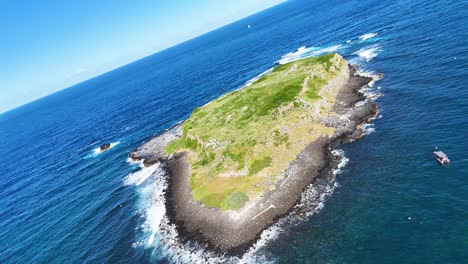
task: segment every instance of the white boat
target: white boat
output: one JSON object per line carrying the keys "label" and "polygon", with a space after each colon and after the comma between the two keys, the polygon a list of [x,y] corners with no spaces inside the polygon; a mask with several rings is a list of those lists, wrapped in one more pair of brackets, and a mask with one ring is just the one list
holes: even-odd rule
{"label": "white boat", "polygon": [[441,151],[435,151],[434,154],[435,157],[438,162],[443,165],[450,163],[450,161],[445,153]]}

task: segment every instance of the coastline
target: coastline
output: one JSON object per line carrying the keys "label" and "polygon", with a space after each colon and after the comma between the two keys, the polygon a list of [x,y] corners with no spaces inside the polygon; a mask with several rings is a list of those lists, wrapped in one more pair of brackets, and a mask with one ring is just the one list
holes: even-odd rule
{"label": "coastline", "polygon": [[[238,211],[224,211],[206,207],[202,204],[194,201],[192,196],[189,182],[190,176],[190,170],[185,152],[176,153],[169,157],[165,157],[163,150],[166,144],[180,135],[180,124],[159,135],[131,152],[129,158],[134,161],[142,162],[146,166],[159,162],[163,165],[169,176],[168,189],[166,193],[166,201],[167,215],[170,221],[175,224],[180,237],[184,240],[200,240],[219,252],[242,253],[251,246],[253,242],[257,240],[263,230],[275,223],[278,219],[288,214],[300,198],[302,193],[315,179],[328,173],[334,165],[332,150],[337,144],[346,143],[359,139],[364,133],[358,126],[368,122],[378,114],[377,105],[365,97],[359,90],[372,82],[373,78],[357,75],[357,67],[349,66],[349,78],[338,94],[334,110],[340,117],[321,120],[324,124],[338,128],[332,137],[321,137],[307,145],[284,172],[284,179],[278,181],[275,189],[250,202],[243,208]],[[359,105],[364,99],[365,103]]]}

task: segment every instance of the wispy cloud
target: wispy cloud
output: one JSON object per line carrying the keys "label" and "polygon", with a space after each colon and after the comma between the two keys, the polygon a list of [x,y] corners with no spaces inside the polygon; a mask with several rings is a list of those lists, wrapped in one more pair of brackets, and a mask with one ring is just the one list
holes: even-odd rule
{"label": "wispy cloud", "polygon": [[66,80],[69,81],[82,76],[82,74],[86,73],[88,70],[84,68],[79,68],[77,69],[73,72],[67,76]]}

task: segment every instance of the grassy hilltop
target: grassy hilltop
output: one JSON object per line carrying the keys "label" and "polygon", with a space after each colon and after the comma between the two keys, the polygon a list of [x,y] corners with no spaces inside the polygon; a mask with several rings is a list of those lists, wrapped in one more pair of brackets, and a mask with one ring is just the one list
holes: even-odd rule
{"label": "grassy hilltop", "polygon": [[333,128],[327,127],[317,121],[318,116],[329,115],[337,93],[336,89],[321,89],[347,65],[345,61],[340,55],[334,53],[315,58],[308,58],[277,66],[272,72],[262,77],[252,84],[227,94],[205,105],[194,110],[191,116],[183,125],[183,136],[169,144],[165,149],[168,154],[183,150],[188,152],[192,175],[190,182],[194,199],[210,207],[216,207],[225,210],[236,210],[242,208],[248,200],[254,199],[265,192],[273,189],[281,174],[303,149],[309,143],[321,135],[330,135],[334,132]]}

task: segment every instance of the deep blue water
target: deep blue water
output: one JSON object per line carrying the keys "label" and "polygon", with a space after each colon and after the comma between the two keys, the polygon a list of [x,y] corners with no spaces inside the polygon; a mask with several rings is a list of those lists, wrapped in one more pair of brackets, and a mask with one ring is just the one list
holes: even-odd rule
{"label": "deep blue water", "polygon": [[[188,117],[194,108],[238,87],[275,64],[282,56],[305,46],[309,47],[285,58],[335,50],[368,71],[383,72],[386,76],[376,84],[375,93],[384,94],[377,101],[383,117],[374,121],[374,131],[357,142],[341,147],[350,161],[337,177],[338,187],[327,199],[321,211],[296,224],[282,227],[273,239],[265,240],[266,245],[243,258],[254,262],[311,263],[468,263],[468,25],[468,5],[466,1],[397,1],[391,2],[367,0],[358,2],[308,1],[291,1],[217,30],[14,110],[0,115],[0,263],[141,263],[170,262],[177,259],[157,241],[161,236],[156,219],[164,213],[157,201],[162,177],[159,173],[147,178],[138,167],[125,161],[129,152],[144,141]],[[445,151],[453,162],[447,167],[439,166],[431,156],[436,146]],[[106,141],[118,143],[106,153],[94,154],[92,150]]]}

